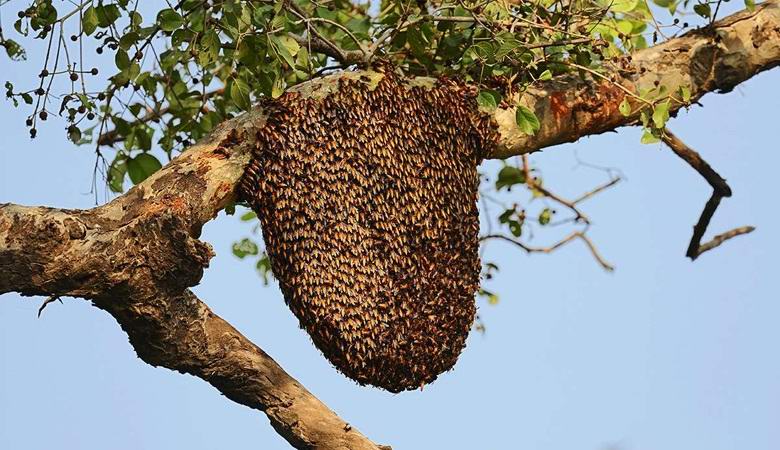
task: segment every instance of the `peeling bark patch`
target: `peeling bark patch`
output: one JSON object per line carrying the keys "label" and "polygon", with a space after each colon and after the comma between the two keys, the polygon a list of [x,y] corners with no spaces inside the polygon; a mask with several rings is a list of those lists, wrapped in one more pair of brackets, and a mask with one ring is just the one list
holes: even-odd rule
{"label": "peeling bark patch", "polygon": [[748,70],[747,58],[745,54],[740,52],[735,52],[725,55],[719,59],[714,72],[714,81],[720,93],[726,93],[732,91],[736,85],[746,78],[748,74],[744,72]]}
{"label": "peeling bark patch", "polygon": [[563,92],[553,92],[549,98],[550,104],[550,108],[556,121],[559,121],[563,118],[569,116],[571,112],[567,104],[566,94]]}
{"label": "peeling bark patch", "polygon": [[707,89],[707,85],[712,76],[713,66],[717,55],[719,51],[717,46],[708,42],[696,48],[690,58],[689,70],[694,90],[702,90]]}

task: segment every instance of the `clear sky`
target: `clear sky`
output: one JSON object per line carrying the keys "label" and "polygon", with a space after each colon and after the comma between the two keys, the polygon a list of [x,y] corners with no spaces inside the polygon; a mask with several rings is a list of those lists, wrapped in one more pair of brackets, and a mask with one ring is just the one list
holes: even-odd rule
{"label": "clear sky", "polygon": [[[473,332],[456,368],[423,390],[396,395],[357,385],[337,372],[316,350],[284,304],[277,286],[264,287],[251,265],[231,256],[230,243],[250,233],[250,226],[224,215],[207,225],[202,238],[213,245],[217,253],[196,292],[212,308],[262,348],[323,401],[376,442],[393,445],[395,449],[465,449],[594,450],[615,447],[636,450],[775,450],[780,447],[780,361],[776,349],[779,341],[780,217],[777,207],[778,123],[780,69],[756,77],[728,95],[707,95],[700,106],[671,121],[670,128],[702,153],[730,183],[736,195],[723,201],[708,235],[748,223],[758,227],[753,234],[735,239],[692,263],[683,256],[693,226],[711,190],[694,172],[660,145],[640,145],[638,129],[627,129],[535,153],[531,159],[543,169],[546,183],[571,197],[604,180],[604,174],[576,166],[576,158],[621,169],[629,180],[584,205],[594,222],[591,235],[607,259],[618,266],[613,274],[602,272],[579,242],[550,255],[528,256],[498,242],[487,249],[486,258],[500,262],[502,270],[491,287],[502,295],[498,305],[478,304],[488,332]],[[0,450],[286,449],[286,443],[273,431],[262,413],[230,402],[202,380],[144,364],[135,355],[125,335],[110,316],[78,298],[50,305],[39,320],[35,313],[43,298],[0,297]],[[0,202],[79,208],[94,206],[89,190],[93,153],[65,142],[63,124],[52,120],[31,142],[24,126],[24,112],[0,104]],[[0,79],[24,80],[36,76],[38,61],[16,65],[0,59]]]}

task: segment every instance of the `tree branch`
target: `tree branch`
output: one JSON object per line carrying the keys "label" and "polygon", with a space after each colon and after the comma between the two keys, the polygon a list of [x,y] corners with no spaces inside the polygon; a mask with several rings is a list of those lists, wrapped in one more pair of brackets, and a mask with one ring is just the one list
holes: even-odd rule
{"label": "tree branch", "polygon": [[[197,240],[202,226],[236,198],[236,187],[250,158],[257,128],[265,124],[264,110],[256,109],[220,125],[210,136],[180,155],[164,168],[110,203],[90,210],[68,210],[0,204],[0,294],[13,291],[28,295],[82,297],[110,313],[127,333],[139,357],[146,362],[201,377],[236,402],[264,411],[277,431],[297,448],[316,449],[347,448],[353,450],[379,448],[320,402],[268,356],[212,311],[187,289],[197,284],[213,253],[209,245]],[[627,94],[658,82],[673,91],[684,85],[690,89],[692,102],[711,91],[727,92],[737,84],[780,63],[780,9],[775,1],[716,22],[710,29],[690,33],[634,55],[612,76],[620,86],[605,80],[580,79],[573,75],[530,88],[518,100],[535,111],[543,126],[533,137],[521,134],[514,121],[514,108],[498,109],[496,115],[500,136],[498,148],[490,157],[499,158],[524,153],[635,123],[637,116],[624,117],[617,108]],[[348,78],[374,84],[383,75],[370,71],[342,72],[294,87],[301,96],[322,96],[339,88],[341,79]],[[533,248],[503,236],[489,236],[513,242],[529,251],[548,252],[574,240],[582,239],[605,270],[611,269],[585,235],[578,231],[549,248]],[[713,248],[729,236],[720,236],[700,248]],[[419,78],[409,82],[422,86],[435,80]]]}
{"label": "tree branch", "polygon": [[[523,134],[515,123],[515,107],[497,109],[495,116],[501,135],[498,147],[491,157],[502,158],[532,152],[554,145],[575,141],[584,136],[610,131],[622,126],[635,124],[638,120],[637,101],[625,92],[637,94],[643,89],[665,86],[678,101],[672,101],[671,112],[693,103],[708,92],[729,92],[738,84],[765,70],[770,69],[780,64],[780,5],[777,0],[773,0],[757,6],[754,12],[744,11],[721,19],[709,27],[693,31],[653,47],[638,51],[619,62],[619,66],[602,78],[590,76],[584,79],[575,74],[541,83],[516,96],[515,100],[534,111],[541,124],[540,130],[532,136]],[[620,113],[619,106],[627,95],[636,112],[627,117]],[[683,102],[678,94],[681,87],[689,88],[691,95],[689,103]]]}
{"label": "tree branch", "polygon": [[138,356],[147,363],[198,376],[211,384],[233,401],[264,412],[277,432],[297,449],[379,449],[376,445],[340,418],[287,373],[269,356],[213,312],[188,289],[198,283],[213,253],[209,245],[197,240],[202,226],[235,198],[235,189],[249,159],[253,133],[245,131],[264,125],[263,111],[258,110],[225,123],[208,138],[185,152],[160,171],[108,204],[89,210],[65,210],[4,204],[0,208],[0,294],[13,291],[28,295],[84,297],[112,315],[127,334]]}
{"label": "tree branch", "polygon": [[752,226],[742,226],[718,235],[711,241],[701,244],[702,239],[717,208],[724,197],[731,197],[732,191],[726,180],[719,175],[701,156],[670,131],[666,129],[662,135],[662,140],[673,152],[687,163],[703,177],[713,189],[713,193],[701,214],[698,222],[694,227],[692,236],[686,254],[692,260],[697,259],[701,254],[718,246],[727,240],[740,235],[752,232],[756,228]]}

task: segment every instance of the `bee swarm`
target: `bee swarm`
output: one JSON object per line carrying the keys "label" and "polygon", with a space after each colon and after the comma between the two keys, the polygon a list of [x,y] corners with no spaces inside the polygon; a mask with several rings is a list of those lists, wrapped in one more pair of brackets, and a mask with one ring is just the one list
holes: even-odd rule
{"label": "bee swarm", "polygon": [[265,126],[257,130],[257,146],[239,189],[259,217],[273,272],[288,304],[319,349],[342,372],[361,384],[370,384],[395,392],[418,388],[435,380],[439,374],[453,367],[464,346],[476,312],[474,296],[479,284],[480,265],[478,254],[477,165],[495,144],[496,132],[491,120],[476,109],[476,90],[450,80],[439,80],[432,86],[415,86],[387,72],[376,81],[365,77],[340,80],[338,88],[320,99],[291,92],[264,104],[268,116]]}

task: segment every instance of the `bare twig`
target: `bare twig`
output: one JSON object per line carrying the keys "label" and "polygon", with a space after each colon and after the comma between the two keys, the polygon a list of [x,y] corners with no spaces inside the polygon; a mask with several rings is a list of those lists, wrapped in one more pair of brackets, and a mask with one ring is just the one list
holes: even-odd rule
{"label": "bare twig", "polygon": [[718,235],[710,241],[703,244],[700,243],[709,224],[723,197],[728,197],[732,196],[732,190],[724,179],[694,150],[689,147],[669,130],[665,129],[661,137],[663,142],[678,156],[686,162],[704,178],[713,189],[713,194],[707,202],[696,225],[694,226],[691,240],[687,249],[686,256],[693,260],[697,259],[701,254],[718,246],[727,240],[740,235],[752,232],[755,228],[751,226],[739,227]]}
{"label": "bare twig", "polygon": [[579,197],[571,201],[572,204],[576,205],[611,187],[613,186],[623,179],[619,177],[615,177],[606,183],[596,187],[590,191],[583,194]]}
{"label": "bare twig", "polygon": [[582,240],[587,246],[594,258],[605,271],[614,271],[614,267],[605,260],[598,251],[595,245],[587,236],[583,231],[575,231],[556,243],[548,247],[532,247],[520,241],[504,235],[496,234],[487,235],[480,238],[481,242],[491,239],[496,239],[505,241],[511,243],[529,253],[543,253],[548,254],[577,239]]}
{"label": "bare twig", "polygon": [[562,198],[556,194],[545,188],[530,174],[530,166],[528,162],[527,155],[522,155],[523,169],[526,179],[526,183],[531,190],[535,190],[545,196],[566,207],[572,211],[575,215],[574,222],[582,222],[588,225],[590,224],[590,220],[576,205],[577,202],[573,202]]}

